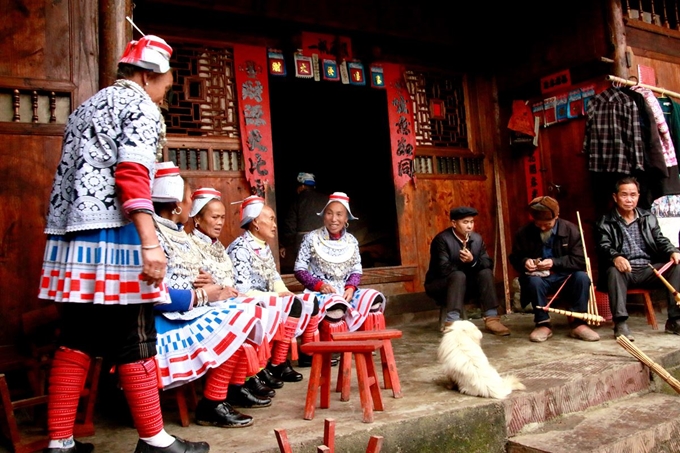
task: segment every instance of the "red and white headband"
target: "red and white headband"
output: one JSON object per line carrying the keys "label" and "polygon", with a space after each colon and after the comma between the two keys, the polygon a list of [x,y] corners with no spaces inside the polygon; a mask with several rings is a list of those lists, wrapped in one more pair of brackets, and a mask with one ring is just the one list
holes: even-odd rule
{"label": "red and white headband", "polygon": [[214,199],[221,200],[221,193],[217,190],[213,188],[200,188],[195,191],[192,195],[192,207],[189,216],[192,217],[196,216],[210,201]]}
{"label": "red and white headband", "polygon": [[353,216],[349,206],[349,198],[347,194],[343,192],[335,192],[331,194],[327,203],[322,211],[317,214],[322,216],[326,208],[329,205],[334,202],[337,202],[343,205],[347,211],[348,215],[348,220],[358,220],[358,218]]}
{"label": "red and white headband", "polygon": [[134,40],[128,43],[122,57],[119,62],[129,64],[150,70],[156,73],[166,73],[170,68],[169,62],[173,51],[166,41],[159,37],[152,35],[147,35],[136,41]]}
{"label": "red and white headband", "polygon": [[240,209],[240,225],[242,229],[254,219],[258,217],[262,210],[265,202],[264,198],[260,197],[256,195],[252,195],[243,200]]}
{"label": "red and white headband", "polygon": [[155,175],[152,186],[151,195],[152,201],[165,203],[170,202],[181,202],[184,197],[184,182],[180,175],[180,169],[171,161],[169,162],[162,162],[156,163],[156,168]]}

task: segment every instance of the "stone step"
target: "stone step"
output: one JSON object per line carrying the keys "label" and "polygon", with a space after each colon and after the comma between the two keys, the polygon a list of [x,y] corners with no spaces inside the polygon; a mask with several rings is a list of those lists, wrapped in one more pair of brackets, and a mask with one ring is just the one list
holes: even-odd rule
{"label": "stone step", "polygon": [[656,453],[680,452],[680,397],[656,393],[640,393],[612,401],[590,409],[558,417],[545,423],[527,426],[518,434],[510,438],[507,447],[507,453],[568,453],[579,452],[602,453],[631,453],[635,452]]}

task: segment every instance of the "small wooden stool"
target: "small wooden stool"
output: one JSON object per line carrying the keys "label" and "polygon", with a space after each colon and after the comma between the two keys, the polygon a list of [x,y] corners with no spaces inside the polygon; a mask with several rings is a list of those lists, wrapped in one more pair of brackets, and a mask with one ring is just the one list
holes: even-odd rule
{"label": "small wooden stool", "polygon": [[[379,340],[383,343],[380,351],[383,374],[384,386],[385,389],[392,389],[393,398],[402,398],[402,393],[395,360],[391,340],[402,337],[402,331],[394,329],[384,329],[382,330],[359,331],[349,332],[340,332],[332,334],[333,341],[338,341],[355,340],[359,341],[374,340]],[[336,391],[341,393],[341,401],[348,401],[349,397],[351,370],[351,358],[349,353],[344,353],[341,358]]]}
{"label": "small wooden stool", "polygon": [[317,395],[320,388],[320,408],[330,408],[331,362],[331,354],[336,353],[353,353],[355,362],[361,403],[363,411],[363,423],[373,423],[373,410],[382,411],[384,408],[372,356],[373,352],[383,347],[383,341],[318,341],[304,344],[300,346],[302,352],[313,357],[304,412],[304,419],[313,420]]}
{"label": "small wooden stool", "polygon": [[654,330],[658,330],[658,325],[656,319],[655,313],[651,298],[651,290],[642,288],[627,289],[627,295],[643,295],[645,307],[646,317],[647,322]]}

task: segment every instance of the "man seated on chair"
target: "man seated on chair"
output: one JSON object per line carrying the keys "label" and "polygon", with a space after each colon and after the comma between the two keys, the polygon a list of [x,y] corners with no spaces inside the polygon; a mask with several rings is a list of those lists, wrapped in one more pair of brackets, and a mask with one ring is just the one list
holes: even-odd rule
{"label": "man seated on chair", "polygon": [[[589,299],[591,282],[587,273],[582,239],[577,226],[569,221],[559,218],[559,203],[554,199],[547,196],[534,198],[529,205],[529,212],[532,220],[518,231],[514,239],[512,251],[509,258],[512,265],[519,274],[520,296],[523,306],[531,303],[533,307],[535,327],[529,336],[532,342],[543,342],[552,336],[552,327],[549,313],[543,309],[548,303],[547,298],[548,294],[568,295],[571,305],[568,310],[578,313],[586,313]],[[570,336],[584,341],[599,341],[599,335],[587,326],[586,321],[572,317]]]}
{"label": "man seated on chair", "polygon": [[[677,290],[680,286],[680,250],[676,247],[662,234],[657,218],[649,211],[637,207],[640,191],[639,184],[634,177],[624,177],[616,183],[613,194],[615,205],[611,212],[602,216],[596,225],[599,271],[598,288],[606,288],[615,325],[614,330],[615,338],[624,335],[631,341],[635,340],[627,324],[626,296],[629,288],[643,288],[664,287],[662,281],[658,278],[650,265],[657,269],[661,268],[665,263],[670,261],[674,264],[662,276]],[[668,295],[668,319],[665,325],[665,333],[680,334],[680,310],[669,290]]]}
{"label": "man seated on chair", "polygon": [[478,301],[482,309],[485,326],[492,334],[503,336],[511,334],[509,329],[501,323],[498,311],[498,302],[492,268],[494,263],[487,253],[485,244],[480,234],[474,232],[474,217],[479,214],[475,208],[463,206],[450,210],[451,227],[444,230],[435,236],[430,247],[430,261],[424,284],[426,293],[447,311],[445,326],[450,325],[461,318],[464,306],[466,290],[469,286],[476,289]]}

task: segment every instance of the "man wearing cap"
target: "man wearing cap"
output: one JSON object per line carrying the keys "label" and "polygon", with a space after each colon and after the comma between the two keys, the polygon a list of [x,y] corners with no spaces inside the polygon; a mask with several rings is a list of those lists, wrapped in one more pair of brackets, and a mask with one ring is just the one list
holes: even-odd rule
{"label": "man wearing cap", "polygon": [[[54,355],[49,381],[47,417],[49,443],[44,453],[89,453],[95,448],[92,444],[75,441],[73,435],[80,393],[87,376],[91,358],[101,356],[114,364],[139,437],[135,452],[140,453],[208,452],[208,443],[185,441],[168,434],[164,429],[157,384],[154,306],[169,302],[167,289],[164,283],[167,260],[157,238],[152,215],[151,185],[156,175],[155,163],[158,150],[162,149],[164,124],[158,105],[172,86],[173,78],[170,68],[171,47],[160,37],[148,35],[137,41],[130,41],[118,65],[118,79],[112,86],[104,88],[83,103],[70,115],[65,128],[61,158],[55,173],[45,231],[47,237],[39,297],[62,303],[62,323],[58,349]],[[113,261],[99,257],[130,257]],[[76,249],[83,253],[68,253]]]}
{"label": "man wearing cap", "polygon": [[[639,183],[634,177],[625,177],[616,183],[613,195],[615,206],[611,212],[601,217],[596,224],[599,272],[598,287],[608,291],[610,306],[613,317],[615,337],[625,336],[631,341],[635,340],[627,324],[628,314],[626,307],[627,289],[637,287],[665,287],[652,268],[659,269],[668,263],[670,268],[661,272],[663,276],[676,290],[680,288],[680,250],[671,243],[662,233],[656,216],[649,211],[637,207],[640,194]],[[665,327],[665,333],[680,335],[680,308],[677,304],[672,293],[667,291],[668,317]]]}
{"label": "man wearing cap", "polygon": [[297,176],[297,197],[287,212],[281,227],[281,245],[280,249],[281,265],[282,272],[291,271],[294,263],[303,237],[307,233],[323,226],[323,220],[317,213],[323,210],[329,196],[317,191],[315,175],[311,173],[301,172]]}
{"label": "man wearing cap", "polygon": [[[523,306],[531,303],[534,310],[535,327],[529,336],[532,342],[544,342],[553,335],[549,313],[539,307],[547,306],[547,295],[558,291],[568,296],[572,304],[569,310],[579,313],[586,313],[590,294],[590,279],[585,271],[586,267],[582,240],[578,227],[570,221],[559,218],[559,204],[554,198],[543,196],[532,200],[528,207],[532,220],[518,231],[514,239],[510,262],[519,274],[520,296]],[[574,318],[570,323],[570,336],[585,341],[599,341],[599,335],[587,326],[586,322],[580,319]]]}
{"label": "man wearing cap", "polygon": [[492,270],[493,263],[486,250],[485,244],[480,234],[474,232],[474,218],[479,212],[473,207],[462,206],[450,210],[451,227],[444,230],[435,236],[430,246],[430,263],[425,279],[425,289],[427,294],[447,311],[444,327],[460,319],[463,312],[466,292],[468,288],[476,291],[477,300],[482,309],[486,329],[495,335],[504,336],[510,334],[510,330],[501,323],[498,311],[498,300],[496,296],[494,276]]}

